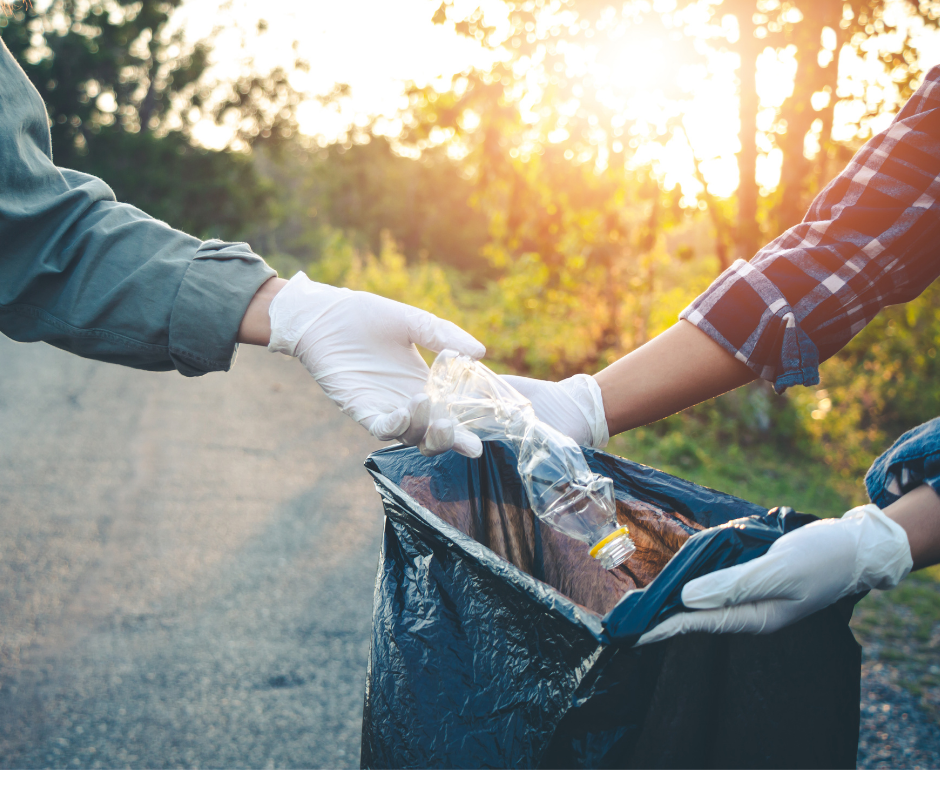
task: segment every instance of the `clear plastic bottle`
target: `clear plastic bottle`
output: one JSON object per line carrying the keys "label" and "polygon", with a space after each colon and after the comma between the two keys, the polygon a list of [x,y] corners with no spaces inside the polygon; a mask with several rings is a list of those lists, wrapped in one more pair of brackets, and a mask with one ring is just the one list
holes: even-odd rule
{"label": "clear plastic bottle", "polygon": [[627,529],[618,525],[612,481],[591,471],[578,444],[537,418],[530,402],[512,387],[481,363],[446,349],[440,353],[432,366],[425,390],[431,401],[431,419],[451,418],[484,440],[509,440],[518,456],[518,469],[534,512],[541,520],[557,530],[590,546],[592,554],[607,571],[623,563],[636,549]]}

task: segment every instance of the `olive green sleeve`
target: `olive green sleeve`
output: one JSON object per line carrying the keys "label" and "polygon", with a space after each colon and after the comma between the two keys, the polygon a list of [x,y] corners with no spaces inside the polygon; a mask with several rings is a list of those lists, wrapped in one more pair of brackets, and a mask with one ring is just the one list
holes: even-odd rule
{"label": "olive green sleeve", "polygon": [[44,341],[78,355],[142,369],[177,370],[188,377],[230,368],[234,359],[238,327],[253,295],[275,272],[244,243],[204,242],[176,230],[129,205],[117,202],[111,189],[100,179],[54,166],[46,112],[41,98],[4,44],[0,41],[0,331],[16,341]]}

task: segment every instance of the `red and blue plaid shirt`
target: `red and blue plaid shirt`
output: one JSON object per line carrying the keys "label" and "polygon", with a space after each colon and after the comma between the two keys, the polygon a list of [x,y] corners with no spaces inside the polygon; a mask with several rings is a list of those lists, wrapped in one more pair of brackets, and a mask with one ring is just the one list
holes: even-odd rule
{"label": "red and blue plaid shirt", "polygon": [[940,66],[932,68],[921,86],[885,131],[870,139],[846,167],[815,199],[802,222],[763,248],[750,262],[739,260],[717,278],[713,284],[680,314],[782,392],[789,386],[819,383],[818,362],[833,355],[874,318],[883,307],[912,300],[940,275]]}

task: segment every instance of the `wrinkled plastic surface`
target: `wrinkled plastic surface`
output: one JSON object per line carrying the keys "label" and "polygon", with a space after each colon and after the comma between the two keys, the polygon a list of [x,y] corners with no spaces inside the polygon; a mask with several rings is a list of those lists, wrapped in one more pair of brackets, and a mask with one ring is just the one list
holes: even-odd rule
{"label": "wrinkled plastic surface", "polygon": [[613,641],[632,645],[645,633],[675,614],[690,610],[681,603],[681,591],[687,582],[718,569],[737,565],[764,555],[779,536],[818,518],[812,515],[798,513],[786,506],[768,511],[764,516],[753,515],[702,531],[691,537],[668,565],[668,570],[659,575],[648,587],[640,591],[628,592],[604,619],[605,630]]}
{"label": "wrinkled plastic surface", "polygon": [[431,401],[431,419],[453,420],[485,441],[506,440],[511,444],[517,457],[517,469],[525,487],[530,506],[542,521],[591,547],[616,541],[595,555],[607,569],[619,565],[633,552],[634,546],[628,535],[616,535],[617,523],[611,479],[592,472],[580,448],[573,440],[537,418],[530,402],[510,385],[480,362],[450,350],[440,352],[432,366],[424,389]]}
{"label": "wrinkled plastic surface", "polygon": [[451,452],[431,459],[401,446],[377,452],[366,462],[385,504],[386,527],[375,592],[372,643],[363,717],[362,767],[381,768],[855,768],[861,652],[848,627],[853,601],[846,600],[771,635],[687,635],[636,649],[630,646],[642,633],[682,608],[678,594],[687,579],[761,555],[781,534],[814,518],[782,509],[772,511],[598,451],[584,450],[592,470],[613,480],[618,520],[629,523],[638,550],[622,567],[607,573],[587,554],[587,547],[534,520],[508,444],[486,443],[482,457],[472,461]]}

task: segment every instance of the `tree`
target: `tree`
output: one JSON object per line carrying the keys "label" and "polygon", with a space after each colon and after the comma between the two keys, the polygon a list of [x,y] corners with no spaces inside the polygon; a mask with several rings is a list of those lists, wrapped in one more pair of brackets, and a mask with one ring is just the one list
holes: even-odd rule
{"label": "tree", "polygon": [[[710,32],[704,34],[700,23],[694,33],[700,42],[707,39],[713,49],[728,48],[738,55],[739,137],[738,165],[739,179],[734,218],[712,193],[696,161],[696,174],[703,187],[704,204],[715,226],[717,255],[723,269],[731,262],[730,251],[749,259],[768,238],[799,222],[813,195],[852,153],[855,144],[869,136],[874,117],[895,110],[914,90],[921,75],[911,24],[935,28],[940,17],[940,4],[927,0],[850,0],[675,0],[658,4],[657,12],[647,3],[627,3],[618,8],[596,0],[504,0],[509,25],[487,24],[479,10],[455,22],[456,29],[495,49],[500,45],[508,51],[507,60],[495,68],[492,89],[519,82],[515,69],[539,69],[557,78],[532,106],[543,113],[542,133],[550,132],[558,114],[549,106],[578,100],[580,112],[604,117],[590,102],[590,91],[599,89],[589,73],[570,77],[565,60],[566,44],[590,45],[593,37],[617,25],[628,24],[646,36],[661,38],[686,35],[683,11],[694,8],[712,18]],[[758,128],[758,117],[768,117],[757,91],[758,58],[770,54],[793,59],[796,70],[793,92],[776,111],[772,123]],[[877,85],[848,85],[845,74],[840,82],[839,65],[847,56],[868,57],[871,52],[881,64],[894,89],[881,92]],[[867,105],[858,123],[855,141],[837,141],[832,134],[836,103],[860,99]],[[758,159],[776,149],[783,156],[781,183],[774,193],[760,196],[756,180]],[[680,108],[658,137],[683,136]],[[451,2],[443,2],[434,19],[444,23],[453,11]],[[667,98],[681,105],[682,85],[672,83]],[[595,137],[588,144],[601,153],[611,140]],[[678,74],[657,75],[659,83],[674,81]],[[735,18],[735,25],[717,24],[725,14]],[[695,56],[689,41],[682,57]],[[592,137],[581,128],[582,145]],[[494,40],[497,27],[501,29],[500,40]]]}
{"label": "tree", "polygon": [[[495,25],[488,24],[480,11],[452,20],[458,33],[474,38],[493,50],[503,47],[509,53],[488,69],[471,69],[454,76],[447,91],[412,84],[399,144],[423,155],[443,149],[458,157],[474,188],[473,204],[488,218],[490,238],[484,252],[499,275],[487,332],[516,345],[495,349],[517,369],[565,374],[602,364],[649,337],[651,299],[662,258],[663,232],[684,216],[680,189],[663,192],[651,167],[634,157],[637,141],[628,129],[632,120],[600,99],[591,73],[569,74],[566,62],[565,42],[589,41],[594,33],[584,19],[564,4],[537,1],[505,4],[509,20],[497,39]],[[657,16],[642,22],[650,34],[674,35]],[[454,8],[445,1],[434,16],[437,23],[447,23]],[[666,135],[653,130],[644,139],[661,139]],[[597,3],[594,8],[600,20],[604,5]]]}
{"label": "tree", "polygon": [[473,186],[461,175],[459,165],[439,150],[417,159],[396,155],[388,139],[362,131],[355,142],[349,140],[320,147],[297,145],[285,156],[273,159],[265,154],[260,157],[260,170],[279,185],[278,216],[264,237],[265,249],[289,254],[300,261],[319,257],[333,227],[341,229],[354,246],[377,255],[381,253],[383,232],[391,232],[405,257],[412,262],[426,257],[472,275],[477,282],[486,277],[488,267],[480,252],[487,240],[487,224],[480,212],[468,206]]}
{"label": "tree", "polygon": [[[855,145],[871,134],[871,121],[883,113],[896,111],[915,89],[921,73],[911,31],[911,20],[935,29],[940,11],[937,3],[911,0],[890,3],[883,0],[722,0],[705,3],[677,0],[677,8],[706,7],[714,20],[725,13],[734,16],[735,26],[712,25],[712,47],[726,47],[738,55],[739,149],[737,156],[739,178],[734,219],[717,203],[696,163],[696,170],[716,232],[717,253],[723,270],[731,262],[726,250],[731,249],[747,260],[771,237],[799,223],[813,197],[834,174],[832,165],[841,166],[853,154]],[[757,89],[758,58],[768,54],[792,58],[795,67],[793,91],[776,110],[771,124],[758,128],[758,117],[772,107],[763,107]],[[896,89],[884,93],[875,85],[855,85],[851,96],[838,69],[845,56],[863,57],[873,51]],[[838,141],[833,136],[833,118],[838,100],[856,100],[861,96],[867,106],[858,123],[855,141]],[[775,192],[760,197],[756,180],[758,159],[776,149],[782,155],[781,180]]]}
{"label": "tree", "polygon": [[[63,167],[73,163],[86,152],[89,138],[112,124],[127,132],[169,131],[172,127],[171,115],[184,104],[198,107],[205,95],[196,88],[207,66],[208,46],[203,42],[187,48],[180,34],[163,35],[171,14],[183,0],[112,1],[91,4],[74,0],[56,0],[47,6],[30,5],[21,10],[3,30],[5,42],[42,94],[49,112],[55,155]],[[185,115],[176,122],[186,124]]]}
{"label": "tree", "polygon": [[[740,133],[738,211],[732,237],[738,256],[749,259],[771,235],[779,234],[800,221],[814,195],[833,174],[829,163],[841,164],[854,153],[852,143],[833,139],[833,117],[839,99],[854,99],[840,82],[839,65],[844,56],[861,56],[873,51],[896,89],[894,96],[858,86],[867,108],[859,120],[856,140],[862,141],[871,134],[871,120],[882,113],[896,111],[915,89],[922,72],[908,23],[912,18],[934,29],[940,16],[940,3],[906,0],[892,4],[881,0],[724,0],[713,12],[728,11],[737,18],[737,40],[729,43],[739,56]],[[770,130],[758,131],[757,118],[761,108],[755,76],[759,56],[769,50],[795,59],[794,92],[783,101]],[[775,193],[761,211],[755,179],[759,147],[768,152],[776,145],[782,154],[781,181]],[[719,232],[729,234],[729,227],[719,227]],[[761,228],[761,213],[768,217]],[[888,17],[893,4],[893,21]]]}
{"label": "tree", "polygon": [[[895,22],[889,21],[888,12],[892,4],[879,0],[848,2],[800,3],[802,20],[791,27],[783,26],[784,41],[774,44],[794,45],[797,64],[794,93],[784,104],[779,115],[787,131],[778,142],[783,152],[783,164],[775,231],[779,232],[800,220],[815,192],[822,188],[832,175],[830,162],[841,163],[854,152],[852,144],[841,143],[833,138],[833,115],[838,100],[853,98],[847,86],[840,84],[839,64],[843,53],[862,56],[869,51],[876,55],[896,91],[879,98],[862,85],[861,96],[867,106],[856,128],[856,140],[862,141],[871,135],[871,120],[881,113],[897,111],[915,90],[922,75],[922,68],[910,28],[902,25],[904,15],[928,28],[936,28],[940,17],[940,4],[907,0],[894,4]],[[817,138],[819,151],[811,158],[804,153],[808,136]]]}
{"label": "tree", "polygon": [[233,85],[213,83],[206,79],[212,40],[187,43],[181,31],[171,31],[170,18],[183,0],[56,0],[43,6],[27,4],[9,17],[0,16],[0,28],[5,42],[43,96],[50,119],[55,164],[104,177],[120,198],[177,227],[199,235],[234,234],[266,217],[271,187],[259,179],[244,152],[204,150],[193,141],[192,128],[201,116],[229,123],[233,129],[233,145],[243,148],[289,138],[297,128],[293,113],[302,96],[292,88],[283,68],[262,76],[249,70]]}

